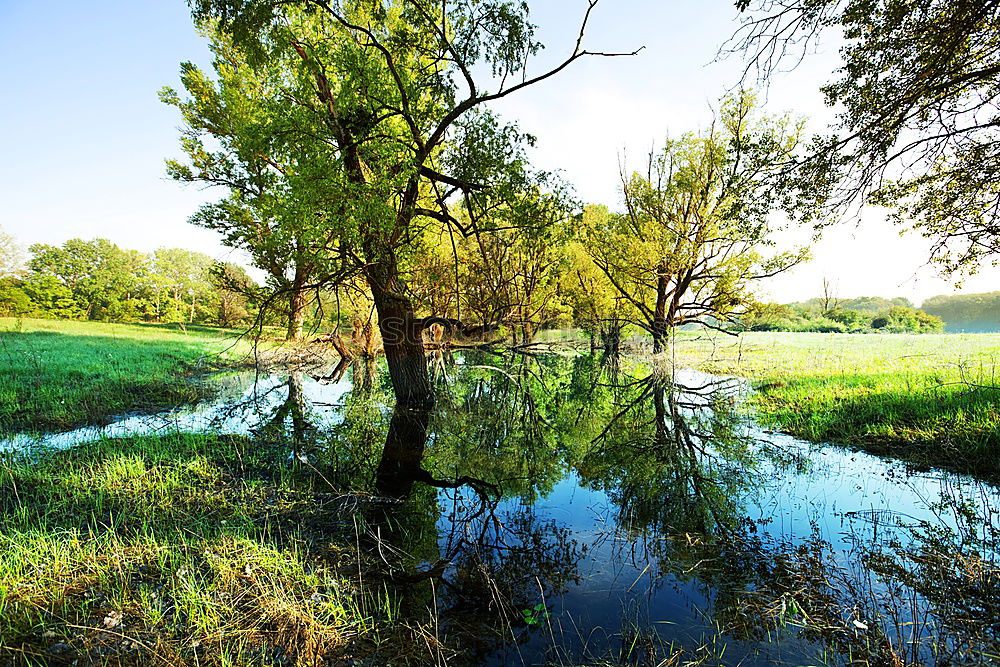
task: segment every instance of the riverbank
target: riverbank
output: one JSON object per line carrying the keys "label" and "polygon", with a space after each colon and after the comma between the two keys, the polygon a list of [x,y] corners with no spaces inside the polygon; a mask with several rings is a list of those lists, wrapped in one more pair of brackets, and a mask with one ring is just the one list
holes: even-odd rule
{"label": "riverbank", "polygon": [[794,333],[743,333],[740,338],[684,332],[678,335],[675,353],[677,363],[710,372],[750,377],[757,389],[750,402],[759,422],[814,442],[835,442],[905,459],[918,465],[931,465],[993,478],[1000,476],[1000,335],[984,334],[862,335]]}
{"label": "riverbank", "polygon": [[156,411],[192,402],[204,397],[204,389],[190,377],[236,363],[246,356],[248,346],[237,341],[238,331],[198,326],[127,324],[0,318],[0,432],[61,430],[89,423],[98,423],[111,416],[130,411]]}

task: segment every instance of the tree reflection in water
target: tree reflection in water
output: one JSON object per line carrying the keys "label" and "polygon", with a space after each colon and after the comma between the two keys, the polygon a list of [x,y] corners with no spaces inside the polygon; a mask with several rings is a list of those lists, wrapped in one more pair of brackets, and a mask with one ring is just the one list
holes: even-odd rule
{"label": "tree reflection in water", "polygon": [[[389,609],[410,628],[426,627],[427,662],[450,656],[453,662],[582,662],[600,657],[635,664],[670,657],[686,646],[693,658],[747,664],[778,660],[864,664],[969,663],[999,654],[1000,580],[991,505],[998,495],[990,487],[942,482],[937,498],[924,498],[928,483],[890,478],[888,463],[865,464],[887,476],[885,491],[924,505],[931,517],[907,522],[898,515],[844,511],[804,495],[805,480],[834,484],[853,472],[823,470],[814,450],[786,438],[771,438],[754,427],[740,409],[741,382],[690,373],[669,374],[635,361],[610,362],[592,356],[461,354],[438,353],[430,362],[439,396],[435,411],[390,410],[383,375],[371,360],[312,377],[330,383],[353,379],[332,420],[315,419],[299,374],[288,376],[286,399],[279,403],[262,434],[288,442],[305,475],[316,474],[337,493],[358,493],[349,522],[361,552],[362,589],[381,601],[370,609]],[[705,647],[726,645],[725,657],[705,654]],[[826,518],[838,523],[835,530],[824,529]]]}

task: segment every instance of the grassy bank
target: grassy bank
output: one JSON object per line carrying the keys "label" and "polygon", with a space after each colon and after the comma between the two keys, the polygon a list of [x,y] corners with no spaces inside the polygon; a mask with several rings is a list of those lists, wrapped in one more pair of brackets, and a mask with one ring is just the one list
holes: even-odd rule
{"label": "grassy bank", "polygon": [[180,328],[176,325],[136,325],[44,320],[19,320],[0,318],[0,431],[60,429],[98,421],[107,416],[131,410],[149,410],[173,406],[199,398],[200,388],[187,376],[210,370],[226,359],[238,356],[232,349],[235,332],[201,327]]}
{"label": "grassy bank", "polygon": [[751,402],[762,422],[813,441],[834,441],[904,458],[919,464],[935,465],[998,477],[1000,468],[1000,335],[861,335],[785,333],[748,333],[736,338],[687,334],[678,337],[677,360],[710,372],[739,374],[751,378],[758,390]]}
{"label": "grassy bank", "polygon": [[331,504],[341,498],[297,481],[290,470],[274,464],[282,454],[238,438],[188,435],[105,441],[29,459],[8,457],[0,462],[0,664],[111,664],[214,665],[319,664],[365,629],[364,614],[353,604],[355,586],[339,572],[351,570],[352,558],[335,545],[353,543],[353,527],[337,525]]}

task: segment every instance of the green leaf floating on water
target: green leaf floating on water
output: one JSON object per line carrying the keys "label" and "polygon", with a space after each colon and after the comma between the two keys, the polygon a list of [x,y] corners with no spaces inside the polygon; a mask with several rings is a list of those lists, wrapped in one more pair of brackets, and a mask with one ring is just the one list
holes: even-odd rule
{"label": "green leaf floating on water", "polygon": [[532,607],[521,610],[524,622],[528,625],[536,625],[542,620],[548,618],[549,616],[544,603],[538,603]]}

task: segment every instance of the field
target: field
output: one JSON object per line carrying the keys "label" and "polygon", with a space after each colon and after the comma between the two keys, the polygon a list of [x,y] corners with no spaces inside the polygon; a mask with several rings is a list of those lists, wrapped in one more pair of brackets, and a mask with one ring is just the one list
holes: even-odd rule
{"label": "field", "polygon": [[678,336],[675,351],[679,364],[692,365],[710,372],[736,374],[752,379],[757,390],[751,401],[759,421],[812,441],[832,441],[903,458],[919,464],[940,466],[993,477],[1000,474],[1000,376],[1000,335],[984,334],[952,335],[864,335],[793,333],[747,333],[738,338],[698,335],[686,332]]}
{"label": "field", "polygon": [[174,406],[197,399],[201,390],[189,376],[210,371],[221,363],[239,357],[233,331],[201,327],[180,328],[176,325],[138,325],[0,318],[0,432],[57,430],[99,421],[109,416],[131,410],[149,410]]}

